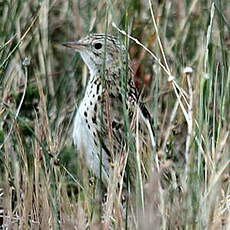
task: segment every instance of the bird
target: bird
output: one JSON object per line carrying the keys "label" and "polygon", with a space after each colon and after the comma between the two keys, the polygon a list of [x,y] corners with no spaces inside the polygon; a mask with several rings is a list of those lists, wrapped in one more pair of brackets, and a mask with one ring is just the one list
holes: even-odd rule
{"label": "bird", "polygon": [[[139,99],[140,96],[135,86],[133,73],[131,68],[127,49],[117,37],[107,34],[99,33],[101,34],[90,34],[77,41],[67,42],[63,43],[64,46],[73,49],[78,52],[89,70],[89,76],[85,91],[84,96],[78,107],[74,118],[73,131],[72,135],[74,144],[79,152],[83,154],[87,167],[97,178],[101,178],[102,182],[107,186],[111,173],[113,169],[112,164],[116,154],[121,154],[128,151],[127,135],[125,134],[128,126],[132,132],[132,137],[135,136],[135,119],[139,110],[140,116],[140,127],[147,127],[147,131],[151,129],[152,134],[150,139],[151,143],[143,138],[141,149],[149,146],[149,143],[153,148],[155,144],[151,123],[151,116],[145,105]],[[145,135],[141,132],[140,136]]]}

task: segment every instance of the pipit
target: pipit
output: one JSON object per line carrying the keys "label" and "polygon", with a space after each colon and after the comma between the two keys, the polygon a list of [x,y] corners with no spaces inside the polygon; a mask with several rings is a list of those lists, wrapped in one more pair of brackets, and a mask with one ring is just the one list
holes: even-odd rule
{"label": "pipit", "polygon": [[[104,184],[108,184],[112,169],[112,163],[115,155],[129,152],[129,146],[128,141],[137,134],[136,127],[141,130],[141,126],[150,127],[150,115],[144,104],[138,102],[138,94],[134,84],[133,74],[129,64],[129,60],[127,50],[116,37],[106,34],[92,34],[77,41],[63,43],[64,46],[71,48],[80,53],[83,60],[88,67],[90,73],[84,96],[77,110],[74,121],[73,134],[73,139],[78,151],[83,154],[87,166],[97,177],[101,177]],[[142,152],[144,148],[149,148],[149,145],[154,144],[154,140],[150,138],[152,142],[147,142],[143,137],[144,133],[142,130],[138,135],[140,139],[139,150]],[[136,119],[140,120],[137,123]],[[135,165],[130,166],[135,168]]]}

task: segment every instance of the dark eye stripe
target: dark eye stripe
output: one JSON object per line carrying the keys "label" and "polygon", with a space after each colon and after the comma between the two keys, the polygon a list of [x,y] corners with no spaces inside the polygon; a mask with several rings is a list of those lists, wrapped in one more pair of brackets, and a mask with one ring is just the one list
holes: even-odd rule
{"label": "dark eye stripe", "polygon": [[93,52],[95,56],[99,56],[99,53],[94,51]]}
{"label": "dark eye stripe", "polygon": [[[104,43],[105,41],[105,35],[101,34],[95,34],[91,36],[94,38],[94,42],[96,40],[100,40],[100,42]],[[106,38],[106,40],[112,42],[115,46],[119,46],[118,41],[116,38],[116,37],[109,35],[107,35]]]}

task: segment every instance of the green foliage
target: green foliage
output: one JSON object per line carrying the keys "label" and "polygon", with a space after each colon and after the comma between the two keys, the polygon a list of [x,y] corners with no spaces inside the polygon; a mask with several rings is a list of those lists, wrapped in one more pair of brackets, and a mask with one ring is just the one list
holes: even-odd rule
{"label": "green foliage", "polygon": [[[154,229],[204,229],[230,229],[229,198],[230,186],[229,182],[230,144],[229,138],[230,90],[229,48],[230,36],[230,4],[226,1],[214,0],[192,1],[146,1],[136,0],[100,1],[80,0],[58,1],[6,0],[0,2],[0,169],[0,185],[4,191],[4,198],[0,197],[0,207],[4,206],[3,223],[7,229],[87,229],[100,229],[108,224],[114,229]],[[83,63],[78,54],[65,49],[61,44],[67,41],[75,40],[91,32],[106,32],[119,36],[129,47],[130,58],[136,63],[131,63],[135,74],[135,81],[144,98],[142,99],[149,108],[153,117],[153,125],[158,146],[146,161],[154,162],[152,169],[152,175],[142,187],[140,177],[136,178],[137,186],[137,195],[127,186],[121,194],[119,187],[114,188],[112,179],[109,189],[102,187],[99,182],[87,169],[81,153],[77,153],[72,143],[72,122],[75,110],[82,98],[87,80],[87,74]],[[171,74],[176,77],[174,82],[155,59],[131,39],[129,40],[112,26],[112,21],[122,30],[136,38],[159,58],[164,67],[168,66]],[[136,146],[130,141],[131,157],[136,158]],[[150,2],[158,29],[157,33],[150,10]],[[183,69],[187,66],[192,67],[193,73],[184,73]],[[157,38],[158,34],[164,49],[162,51]],[[107,202],[102,205],[102,201],[107,191]],[[139,207],[139,202],[143,197],[145,201]],[[130,132],[129,127],[124,135],[129,136]],[[128,119],[124,112],[124,119]]]}

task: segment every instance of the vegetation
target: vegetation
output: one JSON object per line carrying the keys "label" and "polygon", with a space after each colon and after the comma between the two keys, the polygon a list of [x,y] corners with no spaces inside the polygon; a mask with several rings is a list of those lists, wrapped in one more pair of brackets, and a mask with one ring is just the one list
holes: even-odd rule
{"label": "vegetation", "polygon": [[[66,1],[0,0],[0,172],[0,204],[4,211],[0,212],[0,222],[2,229],[144,229],[209,229],[230,229],[230,92],[230,5],[228,1],[214,0],[155,1],[129,0],[108,1],[72,0]],[[74,112],[82,97],[87,80],[87,70],[79,56],[60,45],[62,42],[75,40],[89,33],[106,31],[121,38],[129,47],[137,87],[143,91],[144,101],[148,106],[154,119],[153,125],[157,142],[157,149],[149,155],[154,161],[152,173],[143,187],[139,184],[135,191],[127,190],[122,192],[111,184],[106,194],[98,179],[92,177],[73,145],[71,135]],[[134,195],[139,188],[144,192]]]}

